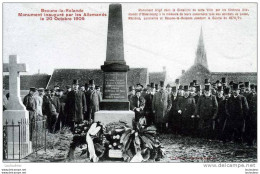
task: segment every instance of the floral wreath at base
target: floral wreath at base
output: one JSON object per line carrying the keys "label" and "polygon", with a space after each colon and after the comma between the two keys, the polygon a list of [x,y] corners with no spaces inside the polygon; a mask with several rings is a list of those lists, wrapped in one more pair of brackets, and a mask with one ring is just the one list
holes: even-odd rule
{"label": "floral wreath at base", "polygon": [[[74,152],[77,146],[81,148],[81,156],[86,153],[92,162],[97,162],[100,160],[108,159],[109,150],[118,150],[122,152],[122,157],[125,162],[141,162],[149,160],[153,160],[158,161],[164,156],[164,151],[155,128],[154,126],[147,127],[142,125],[138,122],[133,124],[133,128],[129,127],[126,123],[121,121],[117,122],[110,123],[104,126],[100,122],[92,123],[87,121],[83,121],[83,123],[75,125],[73,132],[73,137],[68,155],[68,159],[70,160],[74,159]],[[82,148],[86,144],[85,148]]]}

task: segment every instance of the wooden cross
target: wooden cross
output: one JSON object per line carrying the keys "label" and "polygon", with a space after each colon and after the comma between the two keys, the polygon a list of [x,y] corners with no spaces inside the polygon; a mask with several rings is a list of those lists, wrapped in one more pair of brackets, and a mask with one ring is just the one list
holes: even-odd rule
{"label": "wooden cross", "polygon": [[21,100],[20,93],[20,72],[25,72],[27,71],[26,64],[19,64],[16,55],[10,55],[9,58],[9,63],[4,63],[3,66],[3,72],[9,72],[9,100],[7,105],[7,109],[10,110],[25,110],[25,106],[23,104]]}

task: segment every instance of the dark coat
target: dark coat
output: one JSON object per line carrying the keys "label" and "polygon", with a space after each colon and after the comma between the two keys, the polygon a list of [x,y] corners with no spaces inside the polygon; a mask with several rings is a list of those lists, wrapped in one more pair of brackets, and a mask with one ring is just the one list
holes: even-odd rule
{"label": "dark coat", "polygon": [[[140,108],[141,111],[143,111],[145,107],[145,101],[144,97],[140,96],[139,99],[136,95],[132,97],[130,101],[130,110],[134,110],[133,111],[137,108]],[[139,104],[138,106],[138,102],[139,100]]]}
{"label": "dark coat", "polygon": [[81,91],[76,91],[72,90],[74,91],[70,91],[67,95],[65,106],[65,110],[66,116],[67,116],[66,121],[70,121],[81,122],[83,119],[83,113],[86,112],[86,99],[84,93]]}
{"label": "dark coat", "polygon": [[25,106],[27,111],[29,111],[29,118],[31,119],[35,118],[36,114],[36,109],[37,109],[36,105],[37,106],[35,98],[30,94],[27,94],[24,98],[23,103]]}
{"label": "dark coat", "polygon": [[54,96],[51,98],[51,102],[55,107],[57,113],[60,113],[60,107],[61,109],[60,100],[58,96]]}
{"label": "dark coat", "polygon": [[44,95],[43,98],[43,102],[42,109],[43,115],[50,116],[51,114],[52,107],[51,104],[51,100],[49,96]]}
{"label": "dark coat", "polygon": [[209,120],[215,118],[216,118],[218,110],[218,105],[217,100],[215,95],[211,95],[208,97],[207,97],[204,95],[203,95],[199,97],[198,102],[196,108],[196,110],[195,115],[199,115],[200,117],[200,119]]}
{"label": "dark coat", "polygon": [[94,113],[100,110],[100,103],[102,100],[101,93],[99,91],[93,90],[89,90],[85,92],[87,108],[86,118],[87,120],[94,119]]}
{"label": "dark coat", "polygon": [[248,113],[248,109],[249,110],[247,101],[245,97],[241,95],[239,95],[236,97],[235,97],[232,95],[228,100],[226,104],[226,112],[228,116],[231,120],[238,120],[245,119]]}
{"label": "dark coat", "polygon": [[144,111],[147,115],[148,114],[153,112],[152,108],[153,94],[149,93],[151,94],[146,94],[144,98],[145,100],[145,104]]}
{"label": "dark coat", "polygon": [[166,90],[160,90],[160,91],[155,93],[153,99],[153,109],[155,112],[155,123],[164,123],[168,122],[168,118],[169,112],[172,106],[172,103],[170,95]]}
{"label": "dark coat", "polygon": [[192,97],[186,97],[188,98],[183,97],[182,99],[181,97],[179,101],[178,99],[177,106],[177,111],[181,110],[182,111],[181,115],[183,116],[181,117],[187,117],[189,118],[194,114],[196,105],[195,103],[195,99]]}

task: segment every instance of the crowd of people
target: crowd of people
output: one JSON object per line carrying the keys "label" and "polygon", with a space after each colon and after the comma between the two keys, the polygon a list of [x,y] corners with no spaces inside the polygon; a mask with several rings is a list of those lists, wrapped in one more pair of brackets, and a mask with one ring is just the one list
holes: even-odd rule
{"label": "crowd of people", "polygon": [[209,79],[205,79],[205,83],[202,85],[195,80],[188,85],[183,85],[179,84],[179,79],[176,79],[176,86],[170,86],[168,83],[165,87],[163,80],[158,84],[151,83],[144,88],[140,83],[135,86],[130,86],[128,98],[130,102],[130,109],[135,112],[136,121],[140,120],[148,125],[155,125],[160,133],[169,133],[178,134],[186,136],[198,137],[226,142],[245,143],[250,146],[256,143],[257,133],[257,93],[256,95],[257,86],[248,82],[244,82],[234,83],[232,80],[228,85],[225,78],[222,79],[210,84]]}
{"label": "crowd of people", "polygon": [[[204,84],[197,84],[196,79],[188,85],[183,85],[179,83],[179,79],[176,79],[175,86],[165,85],[163,81],[158,84],[151,83],[144,87],[140,84],[129,87],[128,99],[130,104],[130,110],[134,111],[135,115],[135,121],[140,123],[146,126],[155,125],[159,133],[168,133],[210,139],[220,140],[224,143],[231,141],[238,143],[246,143],[251,146],[256,143],[257,131],[257,86],[248,82],[244,82],[234,83],[232,80],[228,85],[225,78],[212,83],[206,78]],[[72,85],[67,85],[63,91],[57,84],[53,89],[35,88],[30,88],[29,94],[24,97],[23,102],[26,108],[29,112],[29,118],[30,122],[47,119],[47,128],[50,133],[54,133],[64,127],[68,127],[73,131],[75,124],[80,124],[84,120],[93,121],[95,112],[99,111],[102,98],[102,94],[99,86],[96,86],[93,79],[84,85],[80,86],[78,80],[73,80]],[[3,104],[5,110],[5,105],[8,101],[8,94],[7,98]],[[30,129],[31,133],[34,129],[31,125]]]}

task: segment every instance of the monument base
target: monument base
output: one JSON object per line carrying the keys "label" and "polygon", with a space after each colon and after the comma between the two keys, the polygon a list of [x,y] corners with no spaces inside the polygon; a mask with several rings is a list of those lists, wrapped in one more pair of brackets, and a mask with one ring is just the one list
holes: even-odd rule
{"label": "monument base", "polygon": [[[19,153],[19,139],[20,141],[20,150],[24,153],[28,154],[32,152],[32,143],[29,139],[29,112],[25,110],[5,110],[3,113],[3,123],[4,127],[6,124],[6,120],[8,126],[6,130],[7,131],[7,135],[8,151],[9,155],[18,155]],[[19,124],[18,122],[22,123],[20,126],[20,131],[19,130]],[[20,133],[20,135],[19,136],[19,131]]]}
{"label": "monument base", "polygon": [[135,113],[132,111],[118,111],[103,110],[96,112],[94,116],[94,121],[96,122],[98,121],[105,125],[109,123],[122,121],[127,123],[128,126],[132,127],[133,125],[133,121],[135,117]]}

